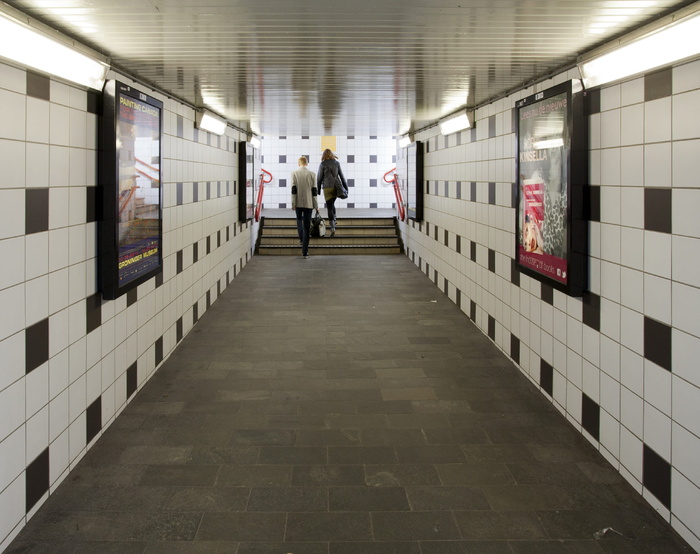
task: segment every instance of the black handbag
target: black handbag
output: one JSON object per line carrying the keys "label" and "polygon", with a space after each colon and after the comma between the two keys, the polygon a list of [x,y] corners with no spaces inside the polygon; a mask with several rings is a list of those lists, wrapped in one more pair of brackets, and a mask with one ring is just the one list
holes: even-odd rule
{"label": "black handbag", "polygon": [[335,177],[335,183],[336,197],[342,199],[346,199],[348,196],[348,191],[343,184],[338,174]]}
{"label": "black handbag", "polygon": [[316,238],[325,236],[325,223],[318,210],[317,209],[316,215],[312,217],[310,229],[309,236]]}

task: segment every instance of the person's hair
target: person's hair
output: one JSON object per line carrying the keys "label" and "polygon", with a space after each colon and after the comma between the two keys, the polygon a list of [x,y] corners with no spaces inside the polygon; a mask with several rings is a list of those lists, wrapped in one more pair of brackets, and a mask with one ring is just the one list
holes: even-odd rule
{"label": "person's hair", "polygon": [[322,161],[324,161],[330,159],[334,160],[337,158],[336,157],[333,152],[329,149],[325,149],[323,152],[322,157]]}
{"label": "person's hair", "polygon": [[298,163],[305,166],[308,165],[308,161],[306,157],[305,156],[301,156],[298,160]]}

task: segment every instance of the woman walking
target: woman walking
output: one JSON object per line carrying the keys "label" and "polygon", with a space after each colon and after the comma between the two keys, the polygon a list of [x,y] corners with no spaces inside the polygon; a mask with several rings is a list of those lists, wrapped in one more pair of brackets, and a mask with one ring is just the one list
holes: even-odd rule
{"label": "woman walking", "polygon": [[329,149],[324,149],[322,156],[322,160],[317,173],[317,187],[323,190],[324,198],[326,202],[328,213],[329,226],[331,230],[330,236],[335,236],[336,220],[336,215],[335,202],[337,198],[336,191],[336,178],[339,177],[346,191],[348,187],[347,182],[342,172],[341,166],[333,152]]}

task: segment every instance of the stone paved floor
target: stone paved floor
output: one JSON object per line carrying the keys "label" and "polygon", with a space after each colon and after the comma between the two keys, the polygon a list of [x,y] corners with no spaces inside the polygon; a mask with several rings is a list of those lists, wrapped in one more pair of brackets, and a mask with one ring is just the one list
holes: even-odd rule
{"label": "stone paved floor", "polygon": [[7,552],[157,554],[436,554],[676,553],[692,552],[469,320],[405,256],[256,257],[249,263],[164,364],[19,535]]}

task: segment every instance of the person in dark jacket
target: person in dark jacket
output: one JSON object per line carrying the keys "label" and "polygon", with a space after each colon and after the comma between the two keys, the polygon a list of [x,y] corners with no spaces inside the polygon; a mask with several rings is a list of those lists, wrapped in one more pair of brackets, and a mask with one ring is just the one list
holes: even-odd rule
{"label": "person in dark jacket", "polygon": [[347,191],[348,186],[340,165],[334,153],[329,149],[325,149],[322,155],[322,160],[317,173],[317,187],[323,190],[324,198],[326,202],[328,213],[329,226],[331,231],[330,236],[335,236],[336,220],[336,211],[335,207],[336,195],[335,180],[338,176]]}

